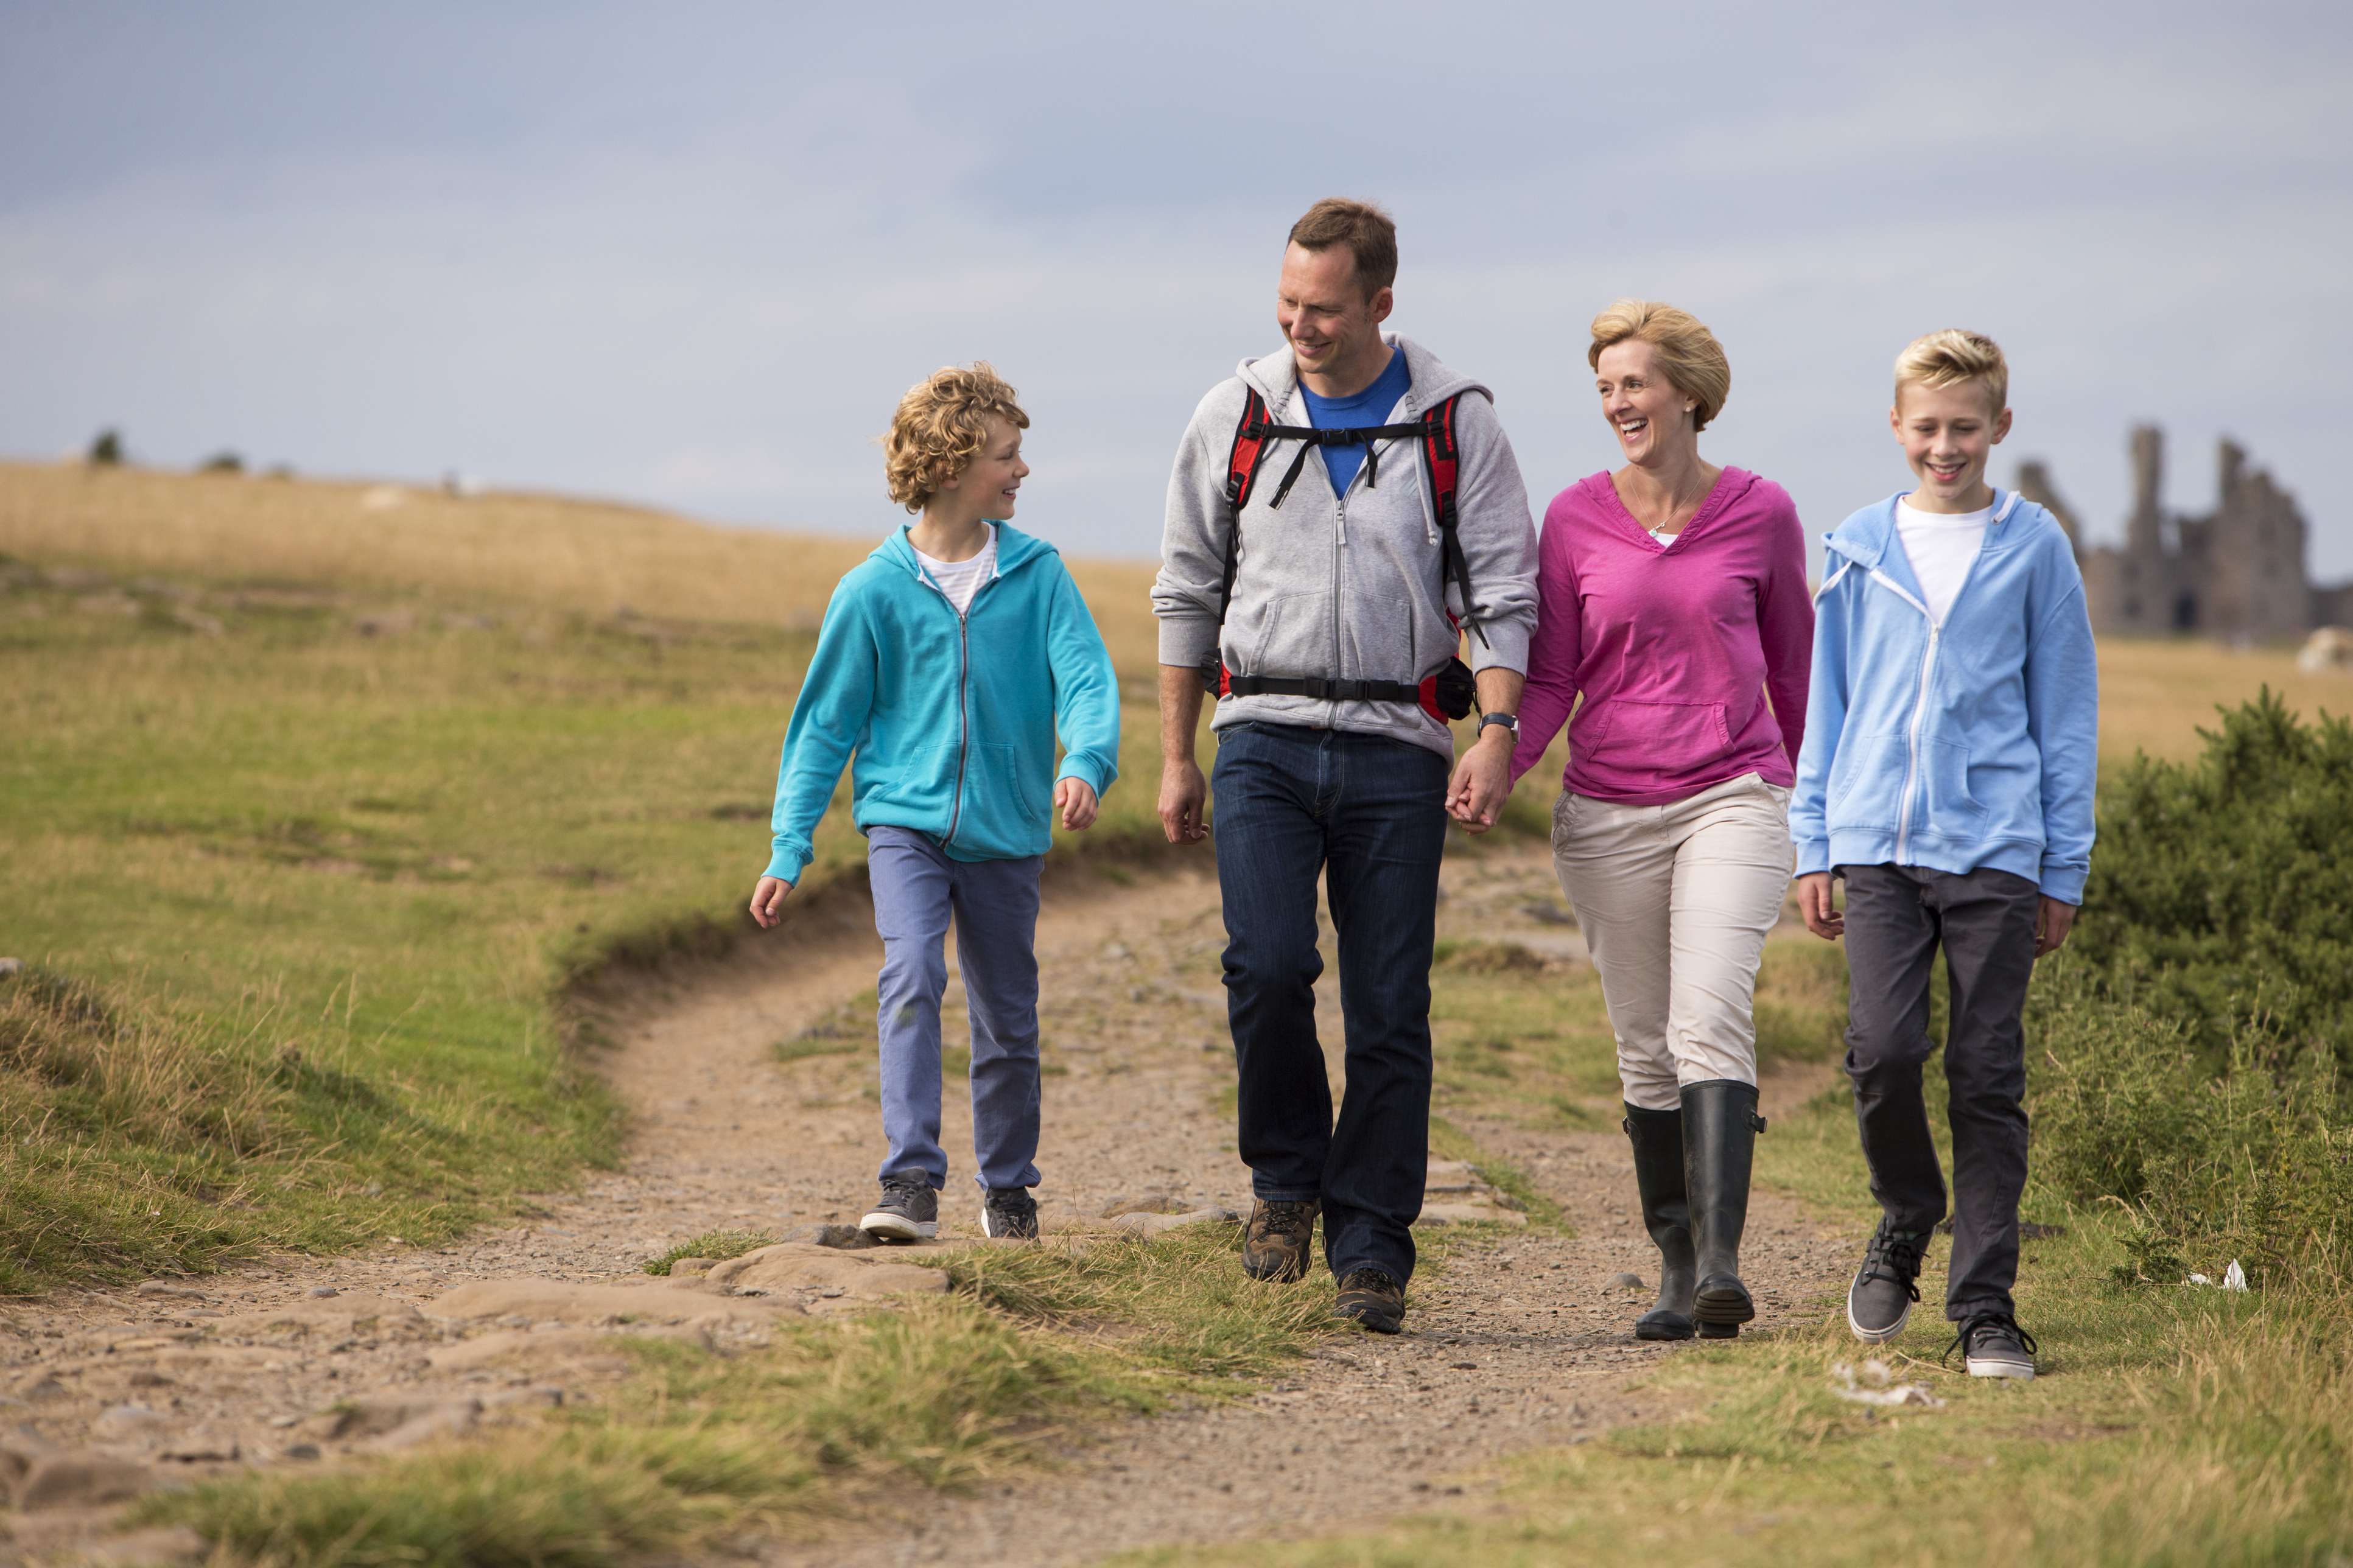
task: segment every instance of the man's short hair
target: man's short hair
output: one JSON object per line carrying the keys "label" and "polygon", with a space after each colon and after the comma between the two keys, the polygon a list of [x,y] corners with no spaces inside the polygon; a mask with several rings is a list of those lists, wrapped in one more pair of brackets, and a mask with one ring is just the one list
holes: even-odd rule
{"label": "man's short hair", "polygon": [[2006,405],[2008,373],[2005,356],[1997,342],[1983,334],[1961,329],[1946,329],[1915,339],[1897,357],[1894,366],[1895,390],[1898,402],[1902,386],[1910,382],[1938,390],[1972,380],[1983,383],[1990,396],[1989,416],[1997,418]]}
{"label": "man's short hair", "polygon": [[1374,204],[1330,196],[1315,203],[1291,228],[1287,240],[1317,254],[1335,246],[1345,246],[1353,254],[1356,278],[1367,300],[1393,286],[1398,264],[1395,224],[1387,213]]}
{"label": "man's short hair", "polygon": [[957,478],[986,447],[988,437],[987,419],[992,416],[1017,428],[1028,429],[1031,420],[1018,404],[1016,391],[995,373],[988,362],[976,362],[968,367],[945,366],[909,390],[899,404],[884,442],[889,495],[911,513],[918,512],[948,480]]}
{"label": "man's short hair", "polygon": [[1727,400],[1731,375],[1724,350],[1710,330],[1687,311],[1659,302],[1622,297],[1605,309],[1591,321],[1588,367],[1597,369],[1600,353],[1620,342],[1636,339],[1651,344],[1659,365],[1677,392],[1695,401],[1694,429],[1704,430]]}

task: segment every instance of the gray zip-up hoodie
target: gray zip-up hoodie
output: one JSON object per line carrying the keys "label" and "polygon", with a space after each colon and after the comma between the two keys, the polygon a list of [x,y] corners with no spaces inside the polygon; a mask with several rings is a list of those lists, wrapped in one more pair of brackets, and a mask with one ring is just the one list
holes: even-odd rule
{"label": "gray zip-up hoodie", "polygon": [[[1320,455],[1314,455],[1279,511],[1271,502],[1300,447],[1291,440],[1269,443],[1240,520],[1242,543],[1221,646],[1227,668],[1239,674],[1419,682],[1458,651],[1446,611],[1463,612],[1458,590],[1443,579],[1440,539],[1418,441],[1403,437],[1379,442],[1342,496],[1335,497]],[[1405,424],[1456,392],[1471,393],[1458,405],[1457,528],[1484,638],[1469,636],[1469,664],[1523,672],[1537,612],[1535,535],[1523,480],[1486,387],[1451,370],[1403,336],[1383,335],[1407,359],[1411,386],[1381,424]],[[1153,593],[1162,664],[1194,668],[1216,642],[1219,597],[1230,520],[1224,491],[1234,433],[1246,407],[1245,384],[1259,390],[1275,424],[1311,425],[1288,344],[1267,357],[1246,361],[1197,406],[1176,460],[1167,501],[1161,568]],[[1453,755],[1449,729],[1415,704],[1259,695],[1219,699],[1212,728],[1256,721],[1377,733]]]}

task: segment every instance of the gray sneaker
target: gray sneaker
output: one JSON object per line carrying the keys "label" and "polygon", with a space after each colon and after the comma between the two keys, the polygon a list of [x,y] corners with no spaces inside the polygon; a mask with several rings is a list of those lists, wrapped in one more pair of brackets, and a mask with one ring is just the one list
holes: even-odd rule
{"label": "gray sneaker", "polygon": [[1026,1188],[987,1189],[982,1214],[985,1235],[991,1237],[1033,1239],[1039,1236],[1038,1205]]}
{"label": "gray sneaker", "polygon": [[1883,1219],[1869,1245],[1864,1263],[1851,1286],[1848,1307],[1850,1327],[1858,1339],[1870,1343],[1884,1342],[1899,1335],[1906,1325],[1912,1306],[1920,1300],[1916,1281],[1922,1264],[1921,1244],[1926,1240],[1926,1233],[1894,1230]]}
{"label": "gray sneaker", "polygon": [[860,1221],[860,1229],[881,1241],[905,1243],[936,1237],[938,1197],[927,1176],[920,1173],[897,1173],[884,1178],[877,1205]]}
{"label": "gray sneaker", "polygon": [[1990,1310],[1975,1313],[1961,1324],[1953,1347],[1962,1349],[1966,1369],[1971,1376],[2031,1381],[2037,1373],[2033,1357],[2039,1346],[2009,1313]]}

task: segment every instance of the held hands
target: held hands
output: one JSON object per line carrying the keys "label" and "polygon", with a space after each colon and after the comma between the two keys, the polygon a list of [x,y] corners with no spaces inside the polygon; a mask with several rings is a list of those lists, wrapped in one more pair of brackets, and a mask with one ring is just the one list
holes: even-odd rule
{"label": "held hands", "polygon": [[1208,797],[1206,780],[1198,765],[1187,757],[1165,762],[1157,809],[1167,841],[1173,844],[1194,844],[1207,837],[1208,829],[1204,818]]}
{"label": "held hands", "polygon": [[758,881],[748,910],[761,929],[772,929],[779,922],[784,903],[794,890],[796,884],[772,876],[763,875]]}
{"label": "held hands", "polygon": [[1090,826],[1096,819],[1099,803],[1095,791],[1082,780],[1072,776],[1064,776],[1056,783],[1053,796],[1054,805],[1060,815],[1060,826],[1067,831],[1081,831]]}
{"label": "held hands", "polygon": [[1499,725],[1483,728],[1478,740],[1458,763],[1446,796],[1446,810],[1467,833],[1482,835],[1495,825],[1511,788],[1510,767],[1515,738],[1513,731]]}

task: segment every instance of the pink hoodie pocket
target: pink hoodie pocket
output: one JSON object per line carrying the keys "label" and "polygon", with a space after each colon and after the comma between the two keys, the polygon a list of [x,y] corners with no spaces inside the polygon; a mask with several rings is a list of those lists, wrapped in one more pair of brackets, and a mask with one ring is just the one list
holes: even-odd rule
{"label": "pink hoodie pocket", "polygon": [[1725,756],[1731,745],[1724,705],[1663,702],[1613,698],[1599,707],[1584,736],[1572,735],[1572,743],[1581,743],[1585,766],[1629,779],[1655,781],[1685,776]]}

